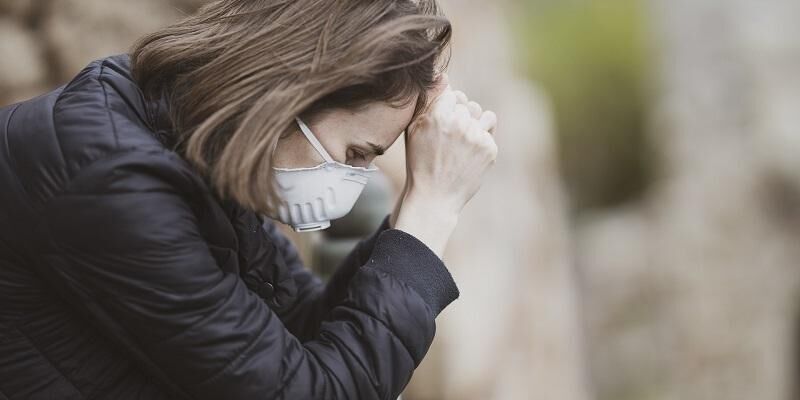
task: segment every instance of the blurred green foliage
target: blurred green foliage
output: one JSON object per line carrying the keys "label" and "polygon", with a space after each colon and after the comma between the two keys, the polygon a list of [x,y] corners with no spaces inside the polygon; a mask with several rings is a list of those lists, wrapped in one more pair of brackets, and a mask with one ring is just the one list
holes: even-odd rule
{"label": "blurred green foliage", "polygon": [[648,41],[646,15],[641,0],[521,0],[516,3],[512,19],[526,73],[543,87],[553,101],[559,141],[561,166],[573,207],[576,211],[615,206],[637,198],[645,189],[651,174],[651,159],[645,135],[645,115],[648,95]]}

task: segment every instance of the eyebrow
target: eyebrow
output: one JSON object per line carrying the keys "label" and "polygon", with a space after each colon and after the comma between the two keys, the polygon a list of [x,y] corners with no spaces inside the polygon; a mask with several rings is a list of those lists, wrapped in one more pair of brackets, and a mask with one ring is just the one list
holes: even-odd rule
{"label": "eyebrow", "polygon": [[[367,141],[366,143],[370,148],[373,153],[377,156],[380,156],[384,154],[386,150],[386,148],[382,146],[375,144],[371,142]],[[413,121],[407,125],[407,126],[403,131],[403,132],[407,132]]]}
{"label": "eyebrow", "polygon": [[374,154],[378,156],[383,155],[386,150],[385,148],[379,145],[370,142],[366,142],[366,143],[371,149]]}

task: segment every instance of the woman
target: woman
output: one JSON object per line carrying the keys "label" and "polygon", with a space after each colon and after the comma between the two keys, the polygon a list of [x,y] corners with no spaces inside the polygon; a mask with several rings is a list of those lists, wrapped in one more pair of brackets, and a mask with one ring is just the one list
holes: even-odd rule
{"label": "woman", "polygon": [[[481,176],[495,160],[497,149],[492,138],[497,118],[448,85],[444,74],[436,74],[437,63],[450,38],[451,28],[433,1],[227,0],[209,4],[195,15],[143,38],[130,53],[92,62],[68,84],[38,98],[0,109],[0,336],[0,398],[386,399],[397,398],[434,339],[435,317],[460,294],[440,256],[465,204],[479,188]],[[406,130],[407,180],[401,201],[379,228],[352,251],[327,284],[304,268],[293,245],[276,230],[273,217],[300,230],[320,229],[347,212],[374,168],[370,164]]]}

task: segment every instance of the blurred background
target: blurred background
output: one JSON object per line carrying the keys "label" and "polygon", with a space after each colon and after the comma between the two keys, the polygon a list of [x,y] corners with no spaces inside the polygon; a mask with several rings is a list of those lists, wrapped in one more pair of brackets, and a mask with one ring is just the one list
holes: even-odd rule
{"label": "blurred background", "polygon": [[[482,189],[465,210],[444,259],[461,289],[461,297],[439,316],[434,344],[403,395],[404,400],[538,399],[581,400],[673,399],[776,400],[800,399],[800,119],[800,1],[794,0],[441,0],[455,30],[450,74],[452,85],[500,116],[497,135],[500,154]],[[0,106],[33,97],[65,83],[93,59],[126,51],[138,36],[190,13],[203,0],[0,0]],[[402,139],[379,163],[386,175],[370,184],[353,214],[323,233],[293,235],[309,266],[326,276],[357,240],[372,231],[391,207],[404,179]]]}

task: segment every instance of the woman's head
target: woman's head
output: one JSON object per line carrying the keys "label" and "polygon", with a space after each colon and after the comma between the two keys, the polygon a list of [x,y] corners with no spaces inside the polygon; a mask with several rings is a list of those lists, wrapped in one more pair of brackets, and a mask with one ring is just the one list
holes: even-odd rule
{"label": "woman's head", "polygon": [[168,105],[178,150],[202,173],[208,176],[218,194],[232,197],[245,206],[264,213],[274,208],[279,202],[272,177],[272,166],[296,166],[312,155],[304,141],[293,118],[300,115],[336,160],[358,165],[380,153],[378,147],[387,148],[429,102],[427,91],[433,87],[439,71],[446,68],[448,59],[440,59],[450,40],[451,28],[449,21],[441,15],[436,0],[224,0],[209,4],[189,18],[144,37],[132,50],[132,73],[148,99],[164,99]]}

